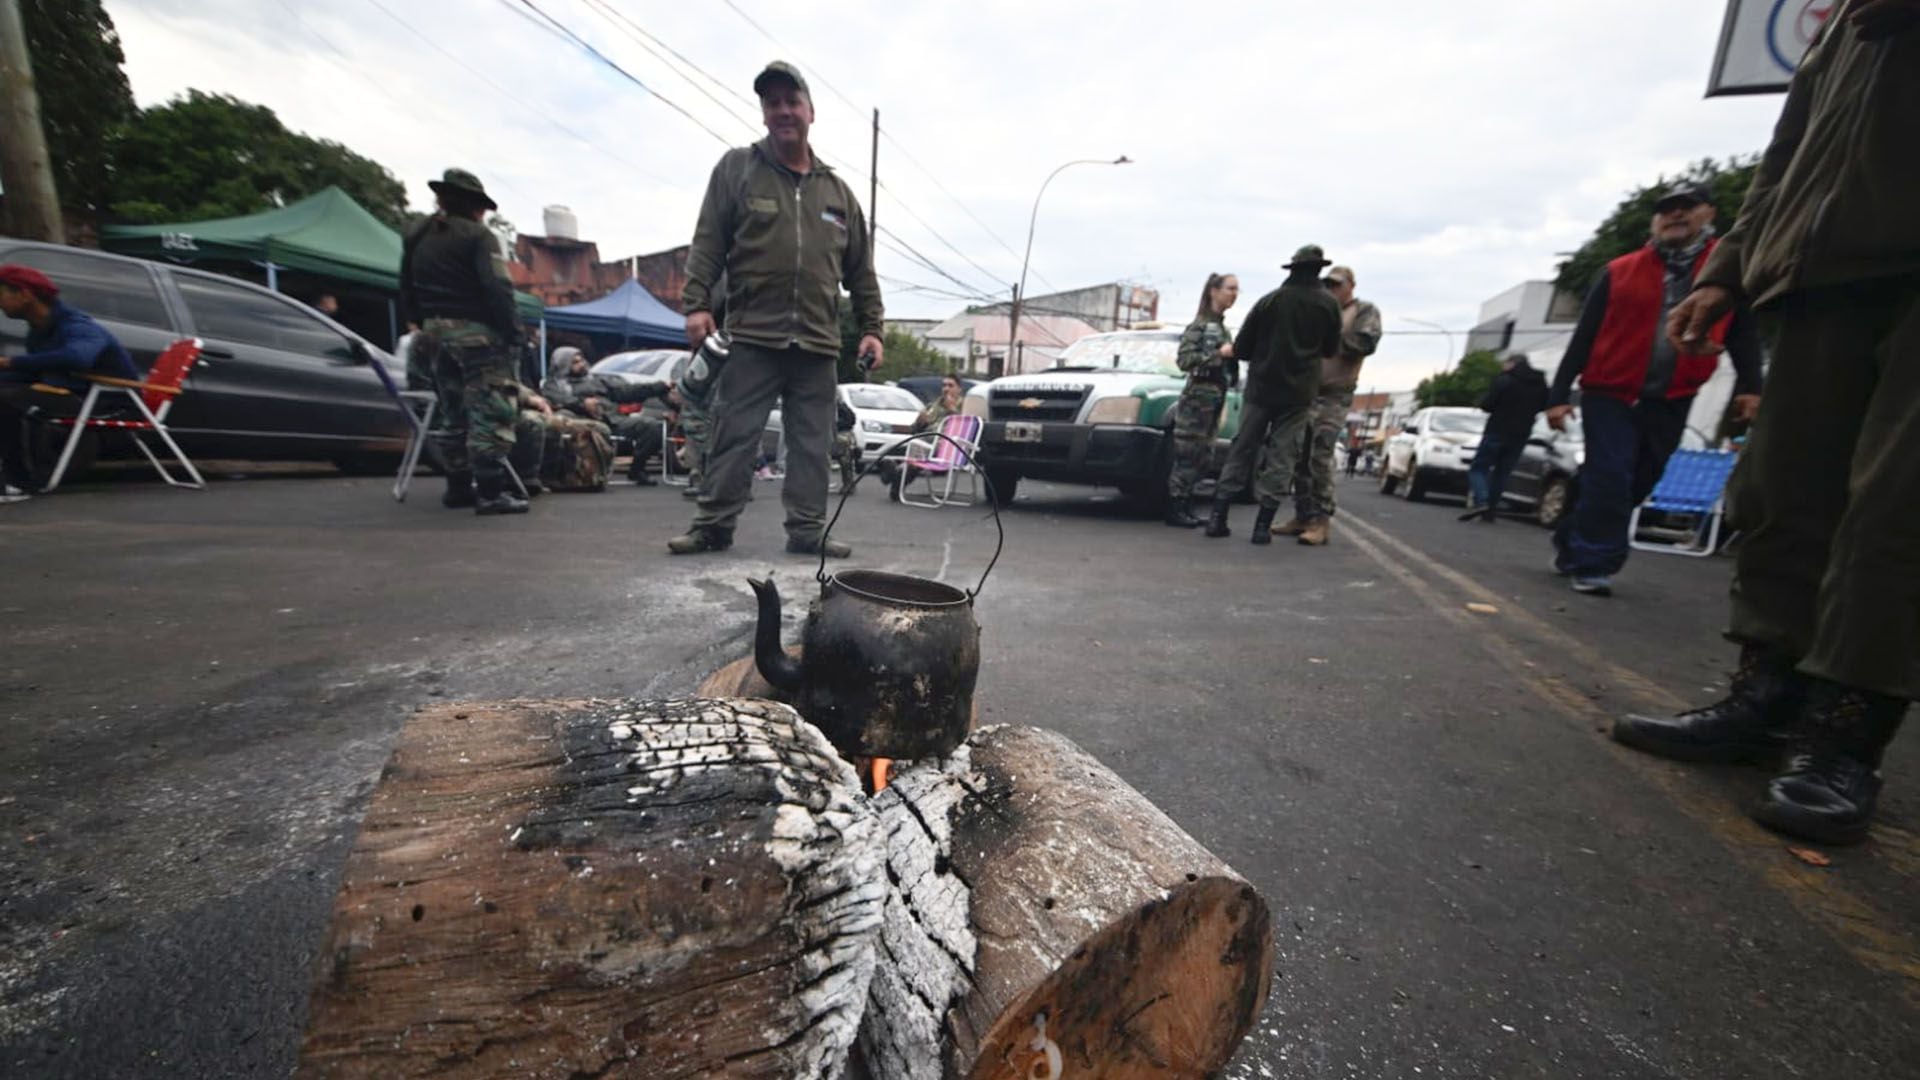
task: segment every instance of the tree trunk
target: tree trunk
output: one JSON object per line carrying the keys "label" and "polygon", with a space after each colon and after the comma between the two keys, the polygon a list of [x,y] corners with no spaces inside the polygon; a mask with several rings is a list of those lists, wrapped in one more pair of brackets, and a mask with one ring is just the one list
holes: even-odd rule
{"label": "tree trunk", "polygon": [[1271,978],[1272,947],[1269,908],[1249,884],[1106,768],[1061,736],[1035,728],[981,728],[953,758],[909,768],[875,799],[886,839],[888,890],[878,967],[861,1033],[861,1053],[874,1076],[892,1080],[1085,1076],[1114,1080],[1210,1076],[1224,1068],[1264,1004]]}
{"label": "tree trunk", "polygon": [[317,971],[300,1077],[839,1077],[867,995],[884,892],[877,824],[853,773],[818,732],[783,705],[763,701],[444,704],[420,713],[408,724],[381,780],[350,858]]}

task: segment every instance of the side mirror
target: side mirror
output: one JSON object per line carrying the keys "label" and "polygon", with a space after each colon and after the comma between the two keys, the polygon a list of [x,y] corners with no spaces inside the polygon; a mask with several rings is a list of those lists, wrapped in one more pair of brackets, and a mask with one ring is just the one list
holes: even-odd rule
{"label": "side mirror", "polygon": [[372,358],[365,344],[356,338],[350,341],[349,351],[352,363],[361,366],[368,366]]}

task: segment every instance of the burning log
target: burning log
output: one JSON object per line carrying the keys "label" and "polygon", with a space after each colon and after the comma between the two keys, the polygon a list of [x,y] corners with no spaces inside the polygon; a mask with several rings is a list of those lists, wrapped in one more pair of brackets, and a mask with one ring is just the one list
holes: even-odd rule
{"label": "burning log", "polygon": [[1272,947],[1269,908],[1249,884],[1105,767],[1060,735],[1031,728],[999,726],[978,730],[955,757],[902,770],[874,801],[886,836],[888,893],[881,933],[881,953],[861,1031],[860,1054],[873,1076],[887,1080],[1100,1077],[1104,1080],[1211,1076],[1223,1069],[1262,1008],[1271,982]]}
{"label": "burning log", "polygon": [[685,702],[520,702],[435,706],[410,721],[379,784],[347,866],[317,969],[299,1077],[840,1077],[865,1003],[885,891],[877,821],[853,773],[817,730],[772,701]]}

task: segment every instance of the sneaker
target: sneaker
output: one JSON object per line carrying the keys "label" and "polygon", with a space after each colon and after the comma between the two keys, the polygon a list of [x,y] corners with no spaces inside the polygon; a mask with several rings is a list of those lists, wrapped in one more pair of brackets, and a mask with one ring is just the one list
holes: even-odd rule
{"label": "sneaker", "polygon": [[1586,595],[1604,597],[1611,596],[1611,586],[1609,577],[1602,575],[1573,575],[1571,585],[1574,592]]}
{"label": "sneaker", "polygon": [[13,503],[26,501],[33,497],[32,493],[11,483],[0,485],[0,503]]}
{"label": "sneaker", "polygon": [[790,536],[786,544],[787,553],[818,556],[824,553],[827,557],[841,559],[850,557],[852,550],[850,546],[840,541],[827,538],[823,541],[819,539],[805,539]]}

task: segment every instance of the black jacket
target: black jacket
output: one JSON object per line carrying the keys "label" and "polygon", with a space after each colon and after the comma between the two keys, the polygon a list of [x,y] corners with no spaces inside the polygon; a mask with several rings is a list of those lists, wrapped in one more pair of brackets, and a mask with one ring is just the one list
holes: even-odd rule
{"label": "black jacket", "polygon": [[436,214],[411,228],[404,241],[400,277],[402,314],[406,322],[421,324],[431,318],[468,320],[490,326],[507,344],[520,341],[520,322],[495,235],[483,225],[469,219]]}
{"label": "black jacket", "polygon": [[1234,343],[1235,358],[1247,364],[1245,398],[1265,407],[1274,408],[1311,404],[1318,395],[1322,358],[1339,354],[1343,324],[1338,303],[1312,272],[1292,274],[1282,286],[1262,297],[1249,314]]}
{"label": "black jacket", "polygon": [[1544,375],[1525,361],[1520,361],[1510,370],[1502,373],[1494,379],[1487,394],[1480,404],[1481,409],[1490,414],[1485,430],[1487,434],[1497,436],[1504,441],[1524,441],[1529,437],[1536,416],[1547,407],[1549,391]]}

